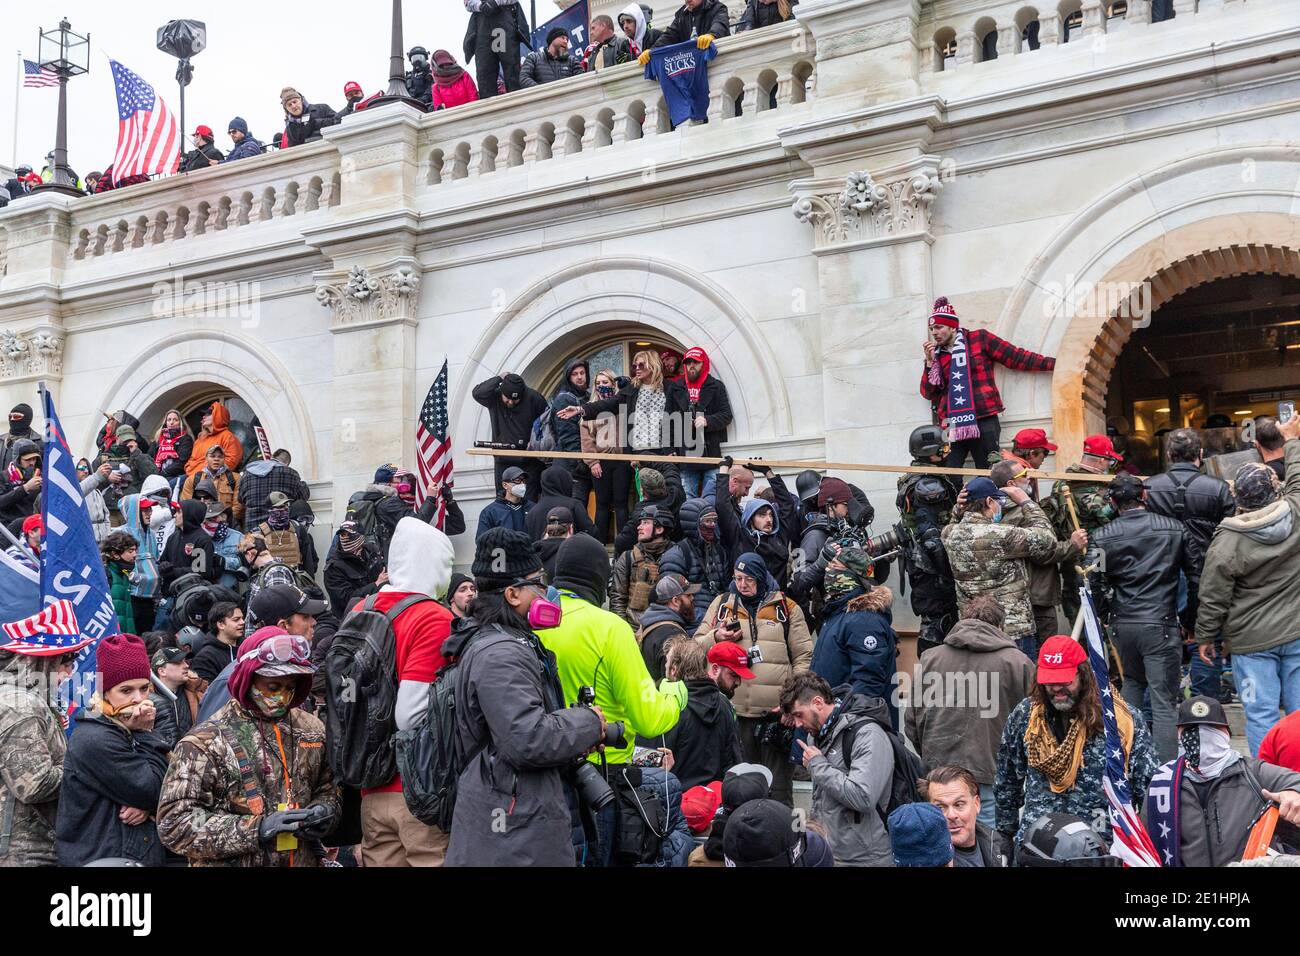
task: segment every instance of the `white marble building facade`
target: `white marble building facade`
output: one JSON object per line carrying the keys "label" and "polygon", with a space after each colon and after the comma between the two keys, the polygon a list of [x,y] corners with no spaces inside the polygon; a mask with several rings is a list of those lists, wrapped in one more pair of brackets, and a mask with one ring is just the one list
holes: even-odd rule
{"label": "white marble building facade", "polygon": [[[490,463],[463,450],[488,432],[487,415],[469,396],[475,381],[509,370],[537,379],[612,329],[640,330],[708,350],[737,410],[731,445],[764,457],[905,463],[907,434],[930,415],[917,390],[927,309],[935,294],[949,295],[965,321],[1059,359],[1052,375],[1000,374],[1006,432],[1041,425],[1067,449],[1101,426],[1108,377],[1132,324],[1071,294],[1094,283],[1149,283],[1157,303],[1203,281],[1260,270],[1300,276],[1300,20],[1294,0],[1175,0],[1176,18],[1151,24],[1149,0],[1064,2],[1053,10],[991,0],[802,0],[795,23],[721,40],[711,71],[710,122],[670,130],[660,92],[634,64],[432,115],[391,108],[356,114],[313,145],[90,198],[30,197],[0,212],[0,407],[33,400],[38,379],[52,385],[73,446],[89,451],[103,410],[126,407],[152,428],[163,410],[217,388],[243,397],[311,484],[323,534],[380,461],[414,462],[414,416],[444,357],[449,360],[458,493],[470,520],[492,493]],[[892,516],[893,482],[888,476],[859,476],[884,521]],[[1037,19],[1039,48],[1022,42],[1025,23]],[[979,56],[996,30],[997,59]]]}

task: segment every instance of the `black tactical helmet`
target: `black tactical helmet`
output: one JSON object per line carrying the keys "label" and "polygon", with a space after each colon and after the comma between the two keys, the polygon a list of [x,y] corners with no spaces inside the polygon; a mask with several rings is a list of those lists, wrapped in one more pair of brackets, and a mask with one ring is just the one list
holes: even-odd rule
{"label": "black tactical helmet", "polygon": [[796,479],[796,489],[799,499],[803,501],[816,497],[819,491],[822,478],[820,473],[812,469],[808,469],[799,473]]}
{"label": "black tactical helmet", "polygon": [[946,505],[950,507],[955,503],[949,486],[937,477],[930,475],[923,475],[913,486],[911,494],[914,504],[933,507]]}
{"label": "black tactical helmet", "polygon": [[1016,857],[1017,865],[1033,867],[1060,867],[1067,866],[1114,867],[1123,866],[1120,859],[1110,855],[1104,842],[1078,815],[1050,812],[1041,816],[1026,829]]}
{"label": "black tactical helmet", "polygon": [[654,505],[648,505],[641,509],[638,520],[650,519],[657,525],[670,532],[675,529],[676,522],[671,510]]}
{"label": "black tactical helmet", "polygon": [[418,55],[423,55],[427,61],[429,57],[429,53],[426,48],[419,46],[415,46],[408,51],[407,58],[410,59]]}
{"label": "black tactical helmet", "polygon": [[914,459],[926,459],[942,453],[947,444],[943,430],[936,425],[923,425],[913,430],[909,439],[909,450]]}

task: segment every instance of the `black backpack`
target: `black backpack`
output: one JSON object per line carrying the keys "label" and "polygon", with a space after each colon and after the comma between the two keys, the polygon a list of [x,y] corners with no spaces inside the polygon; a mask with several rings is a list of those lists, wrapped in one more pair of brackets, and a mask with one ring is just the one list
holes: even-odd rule
{"label": "black backpack", "polygon": [[[876,809],[887,829],[887,818],[897,807],[918,801],[918,780],[925,774],[921,759],[909,750],[902,736],[894,730],[888,721],[883,721],[871,715],[865,715],[852,722],[844,733],[841,743],[846,775],[851,767],[853,746],[858,728],[865,723],[874,723],[883,730],[891,746],[893,757],[893,771],[888,801],[884,809],[877,805]],[[856,822],[861,822],[859,814],[855,813]]]}
{"label": "black backpack", "polygon": [[396,650],[393,621],[412,605],[433,599],[425,595],[412,595],[395,604],[387,613],[373,610],[378,594],[373,594],[342,622],[331,643],[325,658],[327,709],[327,739],[329,764],[338,783],[360,789],[386,785],[398,773],[394,740],[396,734],[395,713],[397,691]]}
{"label": "black backpack", "polygon": [[461,754],[457,741],[456,683],[459,666],[464,654],[463,648],[460,655],[440,669],[429,689],[425,713],[416,725],[397,733],[395,740],[396,763],[402,778],[403,793],[408,809],[421,823],[438,827],[444,833],[450,833],[455,803],[457,782],[461,771],[484,749],[491,738],[487,735],[469,754]]}

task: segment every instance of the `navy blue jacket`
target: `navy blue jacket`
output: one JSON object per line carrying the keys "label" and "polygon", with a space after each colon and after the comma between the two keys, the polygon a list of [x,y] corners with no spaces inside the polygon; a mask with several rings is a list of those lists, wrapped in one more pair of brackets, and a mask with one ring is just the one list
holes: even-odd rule
{"label": "navy blue jacket", "polygon": [[480,513],[476,533],[476,540],[491,528],[501,527],[520,532],[529,533],[526,519],[532,504],[526,500],[517,505],[512,505],[499,497],[485,507]]}
{"label": "navy blue jacket", "polygon": [[161,866],[167,858],[152,818],[137,826],[127,826],[118,817],[122,806],[155,812],[168,766],[168,745],[153,732],[130,731],[104,716],[87,716],[77,721],[64,762],[56,824],[56,853],[59,866],[81,866],[104,857],[126,857],[150,866]]}
{"label": "navy blue jacket", "polygon": [[898,711],[893,696],[893,682],[896,669],[897,636],[892,626],[892,592],[885,586],[876,586],[868,593],[856,592],[827,605],[823,612],[823,621],[810,669],[822,677],[833,687],[851,683],[853,692],[868,697],[881,697],[888,702],[891,721],[896,731],[898,727]]}

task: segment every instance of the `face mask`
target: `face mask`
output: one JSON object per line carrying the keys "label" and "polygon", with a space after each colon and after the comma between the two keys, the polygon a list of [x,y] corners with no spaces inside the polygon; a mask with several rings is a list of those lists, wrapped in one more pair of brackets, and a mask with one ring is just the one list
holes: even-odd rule
{"label": "face mask", "polygon": [[344,552],[355,556],[363,553],[365,546],[365,538],[361,535],[340,535],[340,547]]}
{"label": "face mask", "polygon": [[527,489],[525,484],[520,483],[511,486],[509,490],[511,494],[518,498],[525,498]]}
{"label": "face mask", "polygon": [[273,694],[266,694],[254,687],[249,690],[250,699],[254,706],[260,713],[269,718],[278,720],[286,714],[294,696],[293,688],[284,689]]}
{"label": "face mask", "polygon": [[847,571],[841,570],[828,569],[824,576],[824,587],[825,601],[830,602],[846,596],[861,587],[855,577]]}
{"label": "face mask", "polygon": [[550,591],[548,591],[548,597],[535,599],[529,607],[527,618],[529,626],[532,630],[554,628],[560,624],[562,617],[562,608],[558,601],[550,599]]}
{"label": "face mask", "polygon": [[715,539],[717,530],[716,525],[702,525],[699,526],[699,533],[701,540],[707,543],[712,543]]}
{"label": "face mask", "polygon": [[288,528],[289,522],[289,511],[287,507],[281,508],[273,508],[268,511],[267,523],[274,530],[284,530]]}
{"label": "face mask", "polygon": [[150,510],[149,523],[150,527],[157,528],[166,524],[171,517],[170,511],[166,507],[156,506]]}
{"label": "face mask", "polygon": [[398,497],[405,501],[413,500],[414,496],[414,489],[413,485],[407,482],[402,482],[394,485]]}
{"label": "face mask", "polygon": [[615,386],[605,385],[598,385],[596,388],[596,392],[599,398],[606,399],[613,397],[616,391]]}
{"label": "face mask", "polygon": [[1000,507],[999,507],[990,520],[994,523],[1001,523],[1003,519],[1003,513]]}
{"label": "face mask", "polygon": [[1190,725],[1179,730],[1179,748],[1188,765],[1199,774],[1207,778],[1216,778],[1237,759],[1238,755],[1232,748],[1229,734],[1221,728],[1205,725]]}

